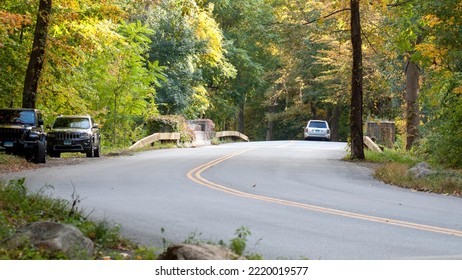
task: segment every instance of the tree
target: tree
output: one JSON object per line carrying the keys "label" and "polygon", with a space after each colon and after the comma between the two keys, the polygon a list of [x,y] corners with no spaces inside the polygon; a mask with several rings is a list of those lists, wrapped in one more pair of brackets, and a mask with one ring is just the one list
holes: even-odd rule
{"label": "tree", "polygon": [[405,73],[406,75],[406,92],[405,90],[406,111],[405,115],[406,119],[406,149],[409,150],[411,149],[415,141],[419,135],[420,118],[419,95],[419,85],[420,71],[419,67],[416,62],[412,61],[410,57],[406,67]]}
{"label": "tree", "polygon": [[420,116],[419,90],[420,86],[420,54],[416,49],[424,40],[426,31],[423,26],[422,16],[420,13],[420,7],[424,1],[417,3],[413,1],[407,1],[403,2],[397,2],[390,5],[389,21],[391,22],[392,30],[392,40],[394,47],[401,57],[405,57],[405,90],[404,95],[405,107],[404,118],[405,122],[406,138],[405,148],[410,151],[415,141],[419,136]]}
{"label": "tree", "polygon": [[31,43],[29,40],[33,24],[30,14],[32,14],[35,7],[28,6],[29,10],[18,5],[9,5],[7,3],[2,5],[0,12],[0,43],[3,47],[0,47],[0,63],[1,67],[0,76],[0,107],[9,107],[7,106],[18,107],[22,102],[22,93],[24,89],[24,84],[25,70],[27,66],[27,62],[30,55]]}
{"label": "tree", "polygon": [[224,44],[220,28],[212,16],[212,6],[201,7],[193,0],[178,1],[174,0],[165,0],[153,9],[147,12],[147,18],[146,23],[155,31],[151,36],[152,42],[150,46],[149,59],[159,61],[160,65],[167,67],[167,80],[163,82],[157,93],[157,103],[162,114],[186,114],[191,117],[204,115],[204,109],[208,108],[212,93],[209,88],[217,86],[221,79],[233,77],[235,73],[235,69],[227,60],[224,54]]}
{"label": "tree", "polygon": [[143,121],[149,114],[154,115],[158,113],[154,99],[159,80],[163,78],[163,69],[155,61],[147,62],[147,55],[150,30],[139,22],[124,22],[126,15],[119,1],[68,0],[55,2],[53,9],[53,19],[49,34],[47,57],[40,85],[37,105],[44,113],[47,123],[51,122],[57,114],[91,114],[101,126],[104,145],[127,145],[143,136]]}
{"label": "tree", "polygon": [[25,108],[35,108],[36,106],[38,84],[41,76],[45,58],[45,53],[47,42],[48,29],[50,24],[52,4],[52,0],[40,0],[33,45],[26,74],[24,85],[22,106]]}
{"label": "tree", "polygon": [[270,87],[276,77],[273,73],[278,63],[278,59],[275,49],[278,38],[274,28],[275,21],[273,1],[259,0],[213,0],[214,8],[214,17],[223,31],[226,49],[225,55],[229,61],[236,69],[237,73],[235,78],[225,80],[216,88],[217,94],[213,101],[213,108],[208,115],[219,118],[218,126],[224,129],[234,129],[242,132],[254,139],[262,139],[266,130],[265,112],[266,108],[265,101],[265,94]]}
{"label": "tree", "polygon": [[364,153],[363,132],[363,77],[362,54],[361,24],[360,17],[360,0],[350,0],[351,16],[351,39],[353,51],[352,83],[351,88],[351,105],[350,118],[351,140],[351,158],[363,160],[365,157]]}
{"label": "tree", "polygon": [[462,113],[462,47],[460,43],[462,39],[462,9],[460,9],[460,1],[447,0],[435,1],[427,0],[416,2],[413,7],[415,12],[421,20],[421,27],[424,31],[425,38],[420,44],[416,45],[414,59],[419,62],[423,75],[421,91],[421,111],[423,127],[419,149],[425,152],[432,160],[453,168],[460,168],[462,164],[462,137],[461,133]]}

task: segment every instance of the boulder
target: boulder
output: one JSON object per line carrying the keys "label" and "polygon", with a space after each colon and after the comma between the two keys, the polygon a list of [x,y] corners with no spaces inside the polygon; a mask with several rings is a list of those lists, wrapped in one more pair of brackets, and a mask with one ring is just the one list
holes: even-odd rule
{"label": "boulder", "polygon": [[10,248],[16,248],[30,244],[39,248],[51,251],[57,251],[65,253],[70,259],[80,259],[87,258],[93,255],[94,249],[94,244],[90,239],[83,235],[81,231],[76,227],[68,224],[61,224],[53,222],[34,222],[19,228],[13,237],[6,241],[6,245]]}
{"label": "boulder", "polygon": [[234,253],[225,247],[206,244],[186,244],[182,243],[173,245],[167,248],[168,249],[157,258],[160,260],[230,260],[239,259],[239,256]]}
{"label": "boulder", "polygon": [[431,168],[428,163],[424,162],[422,162],[409,169],[408,173],[413,176],[417,178],[424,177],[431,175],[435,173]]}

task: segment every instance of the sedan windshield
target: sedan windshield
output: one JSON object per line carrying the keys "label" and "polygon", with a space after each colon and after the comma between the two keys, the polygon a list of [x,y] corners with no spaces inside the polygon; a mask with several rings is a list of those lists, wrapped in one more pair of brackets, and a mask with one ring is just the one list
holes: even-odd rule
{"label": "sedan windshield", "polygon": [[53,128],[71,128],[86,129],[90,128],[90,123],[88,119],[86,118],[57,118],[54,123]]}

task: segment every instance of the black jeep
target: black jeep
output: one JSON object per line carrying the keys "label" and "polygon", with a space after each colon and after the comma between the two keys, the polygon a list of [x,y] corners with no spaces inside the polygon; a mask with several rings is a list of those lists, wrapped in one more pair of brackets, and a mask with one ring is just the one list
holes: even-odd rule
{"label": "black jeep", "polygon": [[100,157],[100,134],[98,126],[90,116],[86,115],[76,115],[74,116],[58,116],[55,120],[47,135],[47,152],[52,157],[60,157],[61,153],[66,152],[75,152],[86,153],[87,157]]}
{"label": "black jeep", "polygon": [[0,150],[3,149],[7,154],[22,155],[27,159],[35,163],[45,163],[46,159],[46,134],[43,128],[43,120],[40,111],[36,109],[24,109],[0,109]]}

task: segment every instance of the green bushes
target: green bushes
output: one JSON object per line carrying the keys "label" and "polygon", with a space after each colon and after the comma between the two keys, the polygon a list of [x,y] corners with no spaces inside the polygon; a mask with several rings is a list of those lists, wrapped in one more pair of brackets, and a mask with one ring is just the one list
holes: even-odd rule
{"label": "green bushes", "polygon": [[184,117],[176,115],[168,115],[164,116],[158,116],[152,117],[147,120],[147,129],[149,134],[164,132],[176,132],[180,133],[182,142],[190,142],[194,139],[194,135],[193,131],[189,128],[186,120]]}

